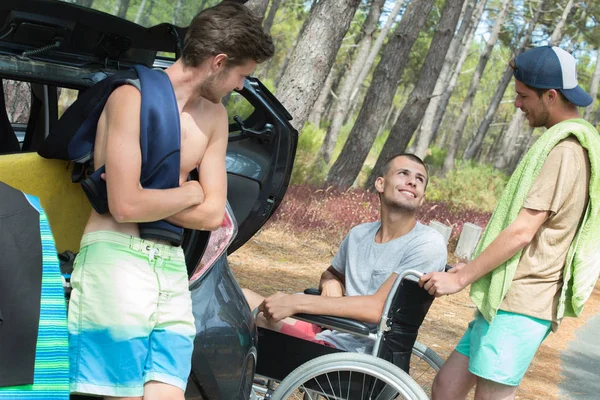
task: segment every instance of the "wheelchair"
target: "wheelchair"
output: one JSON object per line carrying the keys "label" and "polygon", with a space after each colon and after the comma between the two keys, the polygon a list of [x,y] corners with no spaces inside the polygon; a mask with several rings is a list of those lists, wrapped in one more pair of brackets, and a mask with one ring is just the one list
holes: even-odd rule
{"label": "wheelchair", "polygon": [[[379,324],[368,324],[350,319],[329,316],[298,314],[293,317],[322,327],[373,339],[373,348],[370,354],[351,353],[258,327],[258,360],[256,370],[258,378],[253,386],[255,399],[302,399],[306,400],[319,399],[353,400],[372,399],[429,399],[434,376],[443,364],[442,358],[429,348],[416,340],[419,328],[434,299],[412,279],[404,279],[411,276],[419,279],[422,273],[407,269],[396,278],[384,306]],[[319,294],[315,289],[306,289],[305,294]],[[254,316],[259,312],[255,309]]]}

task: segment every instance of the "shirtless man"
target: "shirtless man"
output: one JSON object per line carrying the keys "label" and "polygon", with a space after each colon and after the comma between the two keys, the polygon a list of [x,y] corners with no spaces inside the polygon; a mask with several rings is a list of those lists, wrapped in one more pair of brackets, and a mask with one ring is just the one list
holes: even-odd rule
{"label": "shirtless man", "polygon": [[[69,312],[71,372],[71,391],[121,399],[182,399],[190,369],[195,329],[183,250],[169,242],[141,238],[138,223],[164,220],[180,227],[202,230],[214,230],[220,226],[224,215],[226,196],[225,154],[228,135],[227,111],[219,101],[230,91],[243,88],[245,78],[253,72],[257,64],[271,57],[273,53],[272,39],[261,29],[261,22],[243,6],[233,2],[225,2],[199,13],[193,20],[186,35],[181,58],[165,71],[173,87],[181,122],[180,186],[168,189],[146,189],[140,183],[142,158],[140,136],[141,93],[135,86],[126,84],[115,89],[108,99],[98,122],[94,151],[94,164],[105,165],[109,212],[102,214],[92,211],[84,232],[71,281],[73,288]],[[188,181],[189,172],[198,168],[199,181]]]}

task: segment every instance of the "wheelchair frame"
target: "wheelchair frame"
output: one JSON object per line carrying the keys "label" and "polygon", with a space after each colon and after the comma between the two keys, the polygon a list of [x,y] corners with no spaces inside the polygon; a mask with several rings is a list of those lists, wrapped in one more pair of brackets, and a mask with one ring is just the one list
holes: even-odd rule
{"label": "wheelchair frame", "polygon": [[[266,398],[281,399],[284,394],[290,391],[290,387],[309,378],[322,370],[331,372],[331,368],[327,366],[333,363],[345,371],[360,370],[377,379],[387,376],[382,367],[386,371],[393,370],[393,379],[386,384],[396,388],[396,392],[410,399],[420,399],[427,398],[427,394],[407,372],[381,356],[385,336],[392,330],[392,322],[394,315],[392,308],[399,299],[402,282],[409,276],[420,278],[423,274],[414,270],[407,270],[397,276],[385,302],[380,320],[377,324],[368,324],[358,321],[339,317],[303,314],[294,315],[293,318],[315,324],[325,328],[332,329],[372,339],[374,344],[371,354],[349,353],[271,331],[259,327],[259,361],[257,367],[257,374],[266,376],[271,379],[267,382],[267,390],[259,389]],[[268,352],[262,351],[266,347],[261,345],[265,340],[274,343],[276,348],[283,344],[285,350],[296,351],[293,355],[302,354],[300,365],[290,372],[290,365],[277,365],[261,363],[262,358],[275,355],[271,345],[267,345]],[[414,340],[412,354],[424,360],[436,373],[444,362],[433,350]],[[422,296],[424,311],[418,322],[419,327],[433,300],[433,296],[427,294]],[[307,361],[304,355],[309,349],[317,352],[315,360]],[[274,391],[274,381],[282,381]],[[286,341],[290,341],[294,345],[285,347]],[[318,294],[314,290],[308,289],[309,294]],[[255,309],[253,315],[255,319],[259,309]],[[360,367],[362,361],[364,366]],[[261,342],[261,332],[263,337]]]}

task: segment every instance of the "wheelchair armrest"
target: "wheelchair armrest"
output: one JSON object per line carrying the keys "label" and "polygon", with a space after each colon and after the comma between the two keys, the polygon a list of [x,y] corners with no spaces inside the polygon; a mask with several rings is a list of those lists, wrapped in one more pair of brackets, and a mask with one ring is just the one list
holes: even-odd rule
{"label": "wheelchair armrest", "polygon": [[331,316],[304,314],[297,314],[292,317],[294,318],[315,324],[329,329],[333,329],[363,336],[369,336],[369,333],[373,333],[376,332],[377,326],[376,324],[368,324],[353,319]]}
{"label": "wheelchair armrest", "polygon": [[320,295],[321,293],[319,289],[315,288],[308,288],[304,290],[304,294],[311,295]]}

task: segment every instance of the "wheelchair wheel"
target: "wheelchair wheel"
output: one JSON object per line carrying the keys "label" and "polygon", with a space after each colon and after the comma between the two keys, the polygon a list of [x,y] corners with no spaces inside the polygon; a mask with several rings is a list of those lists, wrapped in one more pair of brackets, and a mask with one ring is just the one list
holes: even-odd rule
{"label": "wheelchair wheel", "polygon": [[382,400],[403,399],[423,400],[428,398],[424,391],[406,373],[396,366],[382,359],[370,355],[353,353],[338,353],[321,356],[305,363],[296,369],[282,381],[273,393],[272,400],[297,399],[315,400],[319,399],[336,400],[349,400],[378,399]]}
{"label": "wheelchair wheel", "polygon": [[425,392],[429,396],[431,396],[431,389],[434,379],[444,362],[442,358],[431,349],[425,345],[417,341],[414,345],[410,364],[410,376]]}

